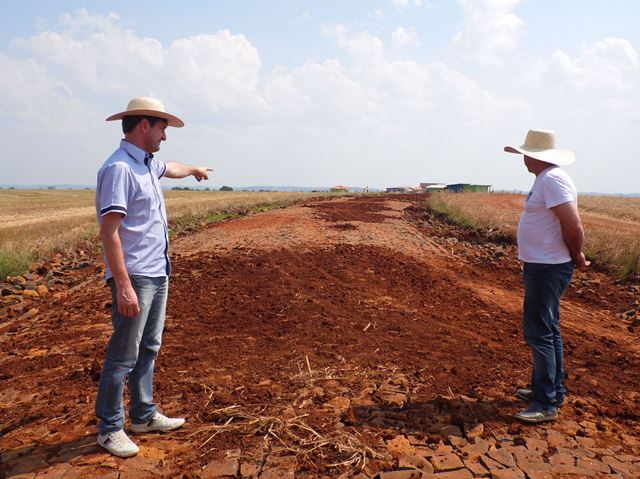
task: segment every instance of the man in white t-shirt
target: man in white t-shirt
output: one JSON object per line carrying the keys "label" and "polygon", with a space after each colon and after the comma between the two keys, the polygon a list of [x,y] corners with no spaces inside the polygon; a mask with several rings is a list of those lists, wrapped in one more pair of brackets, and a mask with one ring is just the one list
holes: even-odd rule
{"label": "man in white t-shirt", "polygon": [[525,289],[523,331],[524,337],[533,354],[533,369],[531,379],[531,389],[517,389],[516,396],[531,403],[529,408],[516,414],[516,419],[531,423],[556,420],[557,409],[565,400],[563,349],[559,317],[560,299],[571,280],[575,266],[583,270],[590,265],[583,252],[584,233],[577,206],[577,190],[572,180],[559,166],[574,163],[574,154],[568,150],[556,148],[554,132],[542,130],[530,130],[523,145],[519,147],[505,146],[505,152],[524,154],[524,162],[528,170],[537,177],[527,197],[517,230],[518,258],[524,262],[523,272]]}

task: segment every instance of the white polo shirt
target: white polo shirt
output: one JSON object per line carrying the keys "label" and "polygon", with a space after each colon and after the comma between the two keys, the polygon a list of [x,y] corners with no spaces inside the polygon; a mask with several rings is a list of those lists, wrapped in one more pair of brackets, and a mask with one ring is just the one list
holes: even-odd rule
{"label": "white polo shirt", "polygon": [[563,239],[559,221],[555,214],[550,208],[572,201],[577,201],[577,191],[573,182],[566,172],[556,166],[551,166],[538,175],[525,202],[524,210],[519,222],[517,232],[518,258],[522,261],[532,263],[559,264],[571,261],[570,253]]}

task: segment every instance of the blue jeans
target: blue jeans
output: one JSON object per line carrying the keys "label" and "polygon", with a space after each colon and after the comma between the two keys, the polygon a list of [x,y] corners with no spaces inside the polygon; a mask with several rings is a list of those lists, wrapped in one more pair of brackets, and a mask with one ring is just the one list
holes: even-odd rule
{"label": "blue jeans", "polygon": [[563,344],[560,325],[560,299],[571,280],[574,268],[572,262],[559,264],[524,263],[524,284],[525,288],[523,329],[524,337],[533,354],[533,369],[531,381],[532,391],[532,404],[545,409],[556,410],[558,402],[562,401],[566,393],[564,382]]}
{"label": "blue jeans", "polygon": [[100,380],[96,403],[96,415],[100,418],[99,433],[104,434],[123,429],[125,418],[123,400],[124,387],[127,376],[130,395],[129,413],[132,423],[147,423],[155,413],[157,408],[153,401],[153,376],[155,363],[161,344],[161,338],[164,325],[168,290],[168,277],[151,277],[131,275],[131,283],[137,295],[140,312],[135,318],[125,317],[117,311],[117,288],[112,278],[108,281],[112,295],[112,317],[113,331],[108,347],[107,354]]}

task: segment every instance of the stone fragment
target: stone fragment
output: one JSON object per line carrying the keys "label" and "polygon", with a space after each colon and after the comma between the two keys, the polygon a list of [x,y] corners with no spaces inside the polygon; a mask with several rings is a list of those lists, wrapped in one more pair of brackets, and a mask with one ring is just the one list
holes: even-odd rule
{"label": "stone fragment", "polygon": [[575,439],[579,445],[585,448],[591,448],[596,447],[596,441],[590,437],[576,436]]}
{"label": "stone fragment", "polygon": [[382,390],[378,393],[378,397],[380,398],[382,405],[386,407],[397,408],[403,408],[406,404],[408,399],[405,394],[389,391]]}
{"label": "stone fragment", "polygon": [[576,436],[579,430],[580,430],[580,426],[574,421],[566,420],[568,421],[563,421],[557,424],[556,429],[565,434],[571,436]]}
{"label": "stone fragment", "polygon": [[575,465],[575,459],[572,455],[565,453],[559,453],[555,454],[549,458],[549,463],[553,465]]}
{"label": "stone fragment", "polygon": [[525,438],[526,446],[528,450],[536,452],[542,455],[546,454],[548,451],[548,443],[544,440],[532,438]]}
{"label": "stone fragment", "polygon": [[44,285],[42,284],[37,286],[36,291],[40,296],[46,295],[49,291],[47,287]]}
{"label": "stone fragment", "polygon": [[467,469],[472,473],[474,477],[489,477],[490,473],[480,462],[473,460],[465,460],[464,463]]}
{"label": "stone fragment", "polygon": [[324,403],[323,407],[328,410],[332,412],[334,415],[339,417],[345,414],[349,409],[351,403],[350,399],[345,397],[340,396],[332,399]]}
{"label": "stone fragment", "polygon": [[584,468],[592,470],[598,473],[602,473],[607,474],[611,472],[610,467],[606,464],[596,459],[586,458],[579,458],[576,465],[580,468]]}
{"label": "stone fragment", "polygon": [[413,468],[420,469],[424,471],[429,473],[433,472],[433,467],[429,461],[423,457],[418,455],[411,456],[404,456],[399,458],[398,465],[399,468]]}
{"label": "stone fragment", "polygon": [[37,291],[28,289],[26,289],[21,292],[21,294],[26,298],[35,298],[39,297],[39,295]]}
{"label": "stone fragment", "polygon": [[451,435],[448,439],[450,444],[455,447],[459,449],[460,449],[464,447],[469,444],[466,440],[461,437],[455,435]]}
{"label": "stone fragment", "polygon": [[496,470],[505,468],[501,464],[485,455],[484,455],[480,457],[480,462],[492,473]]}
{"label": "stone fragment", "polygon": [[262,471],[260,475],[260,479],[295,479],[295,468],[277,468],[265,467]]}
{"label": "stone fragment", "polygon": [[435,474],[424,473],[421,477],[421,479],[473,479],[473,474],[467,469],[459,469],[457,470],[443,472]]}
{"label": "stone fragment", "polygon": [[565,447],[570,447],[570,443],[564,435],[557,431],[553,430],[547,430],[547,440],[548,446],[552,448]]}
{"label": "stone fragment", "polygon": [[237,475],[239,467],[238,459],[234,457],[228,458],[211,462],[204,467],[200,474],[201,479],[212,479],[222,477],[234,477]]}
{"label": "stone fragment", "polygon": [[463,457],[473,460],[477,460],[481,456],[489,451],[489,446],[487,442],[482,440],[476,440],[475,444],[471,444],[462,448],[460,452],[462,453]]}
{"label": "stone fragment", "polygon": [[420,479],[423,474],[421,471],[414,469],[406,469],[404,470],[399,470],[382,472],[378,475],[380,479]]}
{"label": "stone fragment", "polygon": [[254,478],[258,477],[259,472],[260,468],[257,464],[245,462],[240,465],[240,476],[244,478]]}
{"label": "stone fragment", "polygon": [[403,435],[398,435],[393,439],[387,442],[387,448],[389,452],[393,457],[398,458],[404,456],[412,456],[416,454],[416,450],[414,446],[412,446],[407,438]]}
{"label": "stone fragment", "polygon": [[591,477],[596,476],[596,472],[589,469],[582,468],[572,465],[562,464],[552,465],[552,473],[556,476],[564,477],[566,475],[575,475],[585,477]]}
{"label": "stone fragment", "polygon": [[492,479],[525,479],[525,475],[522,471],[517,468],[508,468],[492,471],[491,475]]}
{"label": "stone fragment", "polygon": [[470,440],[472,440],[478,438],[482,436],[484,432],[484,425],[481,423],[479,423],[466,433],[466,437]]}
{"label": "stone fragment", "polygon": [[502,448],[500,449],[492,449],[487,452],[487,454],[490,458],[499,463],[505,467],[510,468],[515,468],[516,466],[514,459],[511,453]]}
{"label": "stone fragment", "polygon": [[454,436],[462,437],[462,432],[460,428],[458,426],[449,424],[450,425],[446,425],[440,430],[440,434],[445,437]]}
{"label": "stone fragment", "polygon": [[464,464],[460,458],[454,453],[450,453],[450,454],[442,456],[435,456],[431,458],[431,462],[436,472],[448,471],[463,468]]}

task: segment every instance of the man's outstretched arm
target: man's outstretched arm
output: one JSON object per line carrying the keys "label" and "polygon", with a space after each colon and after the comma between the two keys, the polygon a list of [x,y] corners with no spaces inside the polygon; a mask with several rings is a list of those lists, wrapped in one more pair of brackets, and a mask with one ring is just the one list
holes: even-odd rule
{"label": "man's outstretched arm", "polygon": [[176,162],[169,162],[165,164],[166,168],[164,175],[166,177],[175,179],[184,178],[188,176],[193,176],[197,181],[206,180],[210,177],[208,172],[214,170],[210,167],[204,166],[191,166]]}

